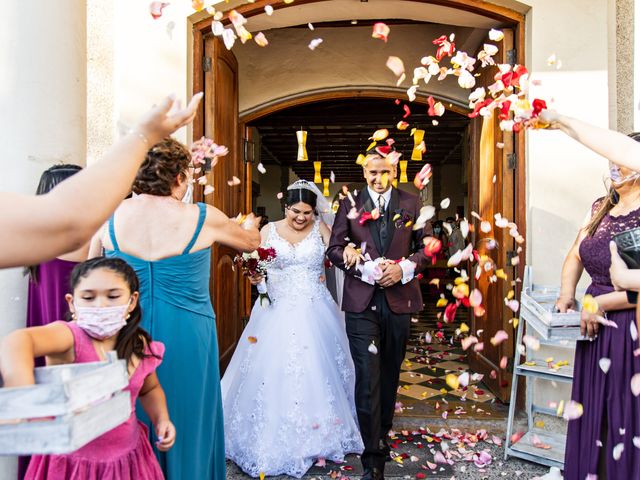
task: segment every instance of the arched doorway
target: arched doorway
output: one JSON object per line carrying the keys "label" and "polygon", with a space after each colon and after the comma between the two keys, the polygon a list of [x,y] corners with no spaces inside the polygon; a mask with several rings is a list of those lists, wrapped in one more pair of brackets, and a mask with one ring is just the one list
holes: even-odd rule
{"label": "arched doorway", "polygon": [[[205,103],[194,125],[194,136],[198,138],[205,133],[220,143],[236,146],[234,155],[227,158],[215,173],[215,185],[221,186],[209,201],[231,215],[252,208],[252,169],[247,166],[257,158],[252,133],[246,126],[259,119],[283,110],[316,102],[363,98],[401,99],[407,104],[405,91],[391,86],[384,67],[366,69],[372,61],[366,55],[370,34],[354,40],[354,28],[370,29],[372,11],[359,11],[359,3],[340,0],[304,0],[290,5],[278,4],[280,16],[270,20],[263,14],[266,3],[260,1],[237,8],[247,18],[269,29],[270,37],[282,41],[257,54],[255,46],[227,51],[219,40],[208,35],[210,20],[204,20],[194,26],[194,91],[205,90]],[[390,23],[397,38],[415,38],[415,32],[426,28],[425,38],[432,38],[437,29],[456,29],[456,37],[472,51],[483,41],[489,26],[502,26],[507,34],[507,40],[497,58],[500,63],[521,63],[524,57],[524,17],[520,12],[484,2],[466,0],[444,1],[415,1],[391,0],[383,3],[402,5],[404,9],[394,11],[394,21],[376,17]],[[470,162],[467,212],[475,211],[488,218],[499,212],[519,224],[521,234],[525,235],[524,200],[525,170],[523,137],[515,135],[505,135],[493,124],[497,146],[486,162]],[[246,317],[250,304],[249,288],[230,267],[232,252],[214,251],[214,278],[212,288],[218,314],[223,368],[229,359],[242,328],[241,318]],[[484,352],[471,355],[476,370],[488,375],[493,369],[500,373],[490,381],[490,388],[502,399],[506,399],[510,386],[510,374],[498,368],[500,358],[513,355],[514,341],[510,340],[495,347],[487,345]],[[495,313],[488,319],[471,319],[473,329],[484,328],[487,339],[496,331],[507,328],[511,317],[501,301],[511,286],[489,290],[487,285],[478,285],[485,290],[488,310]],[[312,14],[316,32],[322,28],[326,39],[334,35],[348,35],[336,43],[330,59],[319,69],[314,69],[315,57],[310,57],[305,44],[299,49],[307,33],[305,12]],[[464,114],[464,96],[456,96],[456,91],[434,82],[426,88],[422,87],[409,109],[423,109],[427,95],[443,99],[449,110]],[[470,124],[468,135],[468,154],[471,159],[478,159],[481,124],[477,119]],[[506,234],[497,241],[502,246],[500,264],[507,265],[514,250],[513,241]],[[452,20],[452,13],[458,13],[457,25],[424,23],[428,16]],[[243,179],[243,184],[230,191],[224,184],[233,175]],[[341,48],[355,54],[345,60],[335,54]],[[385,58],[393,52],[383,45],[375,54]],[[489,74],[477,79],[479,84],[489,85]],[[520,267],[514,267],[512,278],[517,278]],[[268,82],[256,86],[258,78]],[[369,2],[378,7],[384,2]],[[272,57],[259,63],[267,54]]]}

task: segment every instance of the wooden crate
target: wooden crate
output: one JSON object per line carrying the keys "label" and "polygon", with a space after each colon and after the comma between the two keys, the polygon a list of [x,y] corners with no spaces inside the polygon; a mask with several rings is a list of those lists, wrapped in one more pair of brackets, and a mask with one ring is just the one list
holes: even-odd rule
{"label": "wooden crate", "polygon": [[586,339],[580,333],[580,302],[577,302],[575,313],[560,313],[555,311],[555,303],[559,293],[559,287],[547,287],[533,284],[532,279],[531,268],[527,267],[525,271],[525,278],[521,298],[521,317],[526,321],[527,325],[535,330],[544,340],[569,342]]}
{"label": "wooden crate", "polygon": [[117,359],[115,352],[109,352],[108,361],[35,368],[36,385],[13,388],[0,388],[0,454],[9,455],[36,454],[60,454],[72,452],[127,420],[131,414],[130,393],[123,390],[129,382],[125,361]]}

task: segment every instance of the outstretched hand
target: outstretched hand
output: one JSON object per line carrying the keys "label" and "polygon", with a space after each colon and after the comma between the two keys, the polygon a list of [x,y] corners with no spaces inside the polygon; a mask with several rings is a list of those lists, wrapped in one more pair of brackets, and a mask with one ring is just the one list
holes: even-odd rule
{"label": "outstretched hand", "polygon": [[195,117],[199,103],[203,96],[202,91],[193,96],[186,108],[182,108],[181,101],[176,99],[174,95],[167,96],[159,105],[155,106],[148,112],[142,118],[135,129],[147,138],[150,147],[154,145],[180,128],[190,123]]}
{"label": "outstretched hand", "polygon": [[560,115],[556,110],[543,109],[540,113],[536,120],[538,125],[542,124],[547,129],[556,129],[560,128],[560,121],[559,123]]}

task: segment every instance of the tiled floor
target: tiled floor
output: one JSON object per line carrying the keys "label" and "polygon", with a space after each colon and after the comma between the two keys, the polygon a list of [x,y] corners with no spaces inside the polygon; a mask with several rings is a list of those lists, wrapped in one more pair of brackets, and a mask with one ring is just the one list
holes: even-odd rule
{"label": "tiled floor", "polygon": [[[476,378],[469,369],[466,353],[455,338],[455,328],[459,327],[459,321],[449,325],[441,322],[438,314],[444,310],[436,308],[437,295],[430,294],[424,289],[425,308],[412,322],[411,335],[401,373],[398,399],[403,411],[398,413],[398,422],[403,417],[419,417],[432,418],[442,416],[445,420],[450,415],[462,418],[479,418],[492,417],[496,419],[505,419],[507,407],[499,403],[491,392],[486,388],[481,379]],[[469,385],[455,389],[446,383],[447,374],[459,375],[464,372],[469,372]]]}

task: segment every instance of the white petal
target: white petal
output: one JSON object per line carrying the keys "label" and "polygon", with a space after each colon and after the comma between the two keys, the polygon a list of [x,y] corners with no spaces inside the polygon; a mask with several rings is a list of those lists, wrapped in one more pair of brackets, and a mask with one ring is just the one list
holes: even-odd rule
{"label": "white petal", "polygon": [[462,387],[464,387],[468,386],[469,382],[469,373],[467,372],[463,372],[458,378],[459,385]]}
{"label": "white petal", "polygon": [[632,394],[633,392],[634,396],[638,396],[640,393],[640,374],[635,374],[631,379],[630,383]]}
{"label": "white petal", "polygon": [[460,230],[463,236],[463,238],[467,238],[469,231],[469,224],[467,220],[465,219],[463,219],[460,223]]}
{"label": "white petal", "polygon": [[613,449],[613,457],[615,461],[619,460],[621,456],[624,449],[624,444],[622,443],[618,443]]}
{"label": "white petal", "polygon": [[499,41],[503,39],[504,37],[504,33],[500,30],[495,29],[491,29],[489,32],[489,36],[490,40],[495,41]]}
{"label": "white petal", "polygon": [[602,371],[606,374],[607,373],[609,369],[611,364],[611,360],[608,358],[601,358],[599,361],[599,366]]}
{"label": "white petal", "polygon": [[403,61],[399,57],[393,56],[389,56],[385,65],[398,77],[404,73],[405,69]]}

